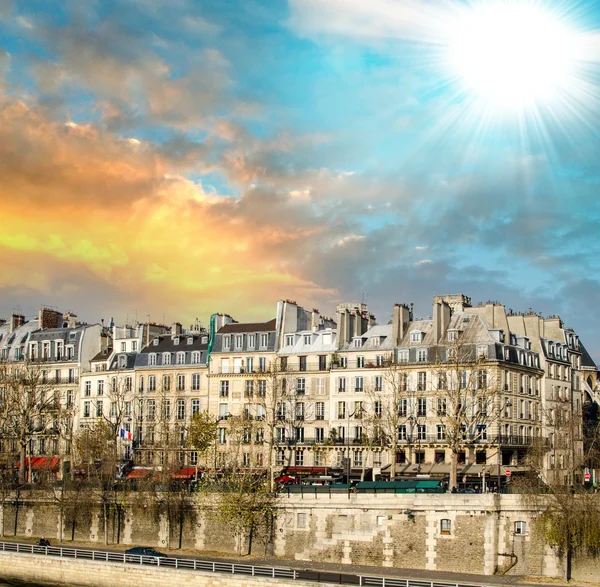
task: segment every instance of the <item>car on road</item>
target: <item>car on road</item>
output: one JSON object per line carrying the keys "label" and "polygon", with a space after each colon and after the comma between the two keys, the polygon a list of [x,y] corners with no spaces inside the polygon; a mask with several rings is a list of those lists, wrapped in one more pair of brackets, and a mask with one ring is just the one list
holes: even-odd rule
{"label": "car on road", "polygon": [[134,547],[125,551],[125,562],[133,562],[140,563],[140,558],[138,557],[150,557],[150,560],[145,560],[142,558],[142,562],[148,562],[151,564],[158,564],[160,558],[165,558],[168,556],[151,547]]}

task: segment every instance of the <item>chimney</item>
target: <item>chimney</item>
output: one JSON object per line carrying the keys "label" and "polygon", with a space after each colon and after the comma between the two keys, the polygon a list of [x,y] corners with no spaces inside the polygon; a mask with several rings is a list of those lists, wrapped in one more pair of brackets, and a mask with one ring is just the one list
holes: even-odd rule
{"label": "chimney", "polygon": [[436,297],[433,304],[433,335],[435,343],[439,342],[444,335],[450,323],[451,311],[449,304],[447,302]]}
{"label": "chimney", "polygon": [[403,304],[395,304],[393,309],[392,328],[392,339],[394,346],[398,346],[406,334],[407,328],[411,318],[411,313],[407,305]]}
{"label": "chimney", "polygon": [[55,310],[50,308],[42,307],[39,311],[38,318],[39,324],[39,328],[42,329],[60,328],[62,325],[62,314]]}
{"label": "chimney", "polygon": [[173,337],[177,337],[182,335],[183,329],[181,323],[177,322],[173,324],[171,328],[171,336]]}
{"label": "chimney", "polygon": [[319,310],[315,309],[313,309],[311,313],[311,329],[314,333],[314,331],[318,331],[319,329],[320,324],[322,323],[320,315]]}
{"label": "chimney", "polygon": [[13,313],[11,316],[10,323],[10,331],[11,333],[17,328],[21,326],[25,323],[25,319],[24,315],[18,314]]}
{"label": "chimney", "polygon": [[63,321],[63,327],[66,328],[75,328],[77,325],[77,315],[72,312],[68,311],[63,314],[62,323]]}

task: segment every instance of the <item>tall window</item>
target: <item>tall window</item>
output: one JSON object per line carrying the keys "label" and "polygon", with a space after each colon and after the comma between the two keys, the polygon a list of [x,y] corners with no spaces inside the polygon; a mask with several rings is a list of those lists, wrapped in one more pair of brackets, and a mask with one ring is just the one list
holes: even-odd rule
{"label": "tall window", "polygon": [[338,392],[341,393],[345,392],[346,390],[346,378],[344,377],[339,377],[338,380]]}
{"label": "tall window", "polygon": [[177,377],[177,391],[181,391],[185,390],[185,375],[181,374],[180,373]]}
{"label": "tall window", "polygon": [[316,402],[315,405],[315,412],[316,420],[324,420],[325,416],[325,403],[323,402]]}
{"label": "tall window", "polygon": [[162,364],[165,365],[170,365],[171,363],[171,353],[163,353],[162,358]]}
{"label": "tall window", "polygon": [[151,391],[156,391],[156,376],[152,375],[151,374],[148,378],[148,390]]}
{"label": "tall window", "polygon": [[297,379],[296,388],[296,394],[299,395],[304,395],[306,392],[306,379],[303,377]]}
{"label": "tall window", "polygon": [[356,377],[355,380],[355,392],[363,392],[364,390],[364,378],[362,377]]}
{"label": "tall window", "polygon": [[192,390],[197,392],[200,388],[200,374],[192,374]]}
{"label": "tall window", "polygon": [[344,419],[346,416],[346,406],[345,402],[341,401],[343,402],[338,402],[338,419]]}
{"label": "tall window", "polygon": [[220,383],[220,397],[228,397],[229,393],[229,381],[223,379]]}
{"label": "tall window", "polygon": [[180,398],[177,402],[177,419],[180,420],[184,420],[185,418],[185,400],[181,399]]}
{"label": "tall window", "polygon": [[103,395],[104,393],[104,380],[98,380],[97,385],[97,395]]}
{"label": "tall window", "polygon": [[163,390],[165,391],[169,391],[171,387],[171,379],[170,375],[163,375],[162,382]]}
{"label": "tall window", "polygon": [[200,403],[199,399],[192,399],[191,404],[192,413],[192,417],[196,414],[200,412]]}
{"label": "tall window", "polygon": [[376,376],[375,379],[375,391],[382,391],[383,387],[383,377],[381,376]]}

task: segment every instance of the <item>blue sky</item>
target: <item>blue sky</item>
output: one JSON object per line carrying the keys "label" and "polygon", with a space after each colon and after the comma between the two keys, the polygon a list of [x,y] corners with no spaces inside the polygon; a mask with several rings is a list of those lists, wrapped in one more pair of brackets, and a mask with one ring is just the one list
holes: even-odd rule
{"label": "blue sky", "polygon": [[[365,297],[380,321],[388,320],[393,302],[415,302],[418,314],[428,316],[434,294],[464,292],[476,301],[498,300],[514,310],[559,313],[600,360],[598,300],[599,241],[598,237],[600,5],[596,2],[504,0],[375,0],[201,1],[125,0],[70,2],[0,0],[0,168],[5,179],[0,194],[5,220],[0,252],[6,271],[0,282],[0,316],[18,306],[32,314],[41,303],[75,309],[89,321],[113,315],[122,320],[135,312],[171,321],[225,311],[242,320],[270,317],[280,296],[331,313],[336,302]],[[491,10],[510,11],[500,45],[502,59],[518,41],[512,28],[524,7],[537,10],[529,27],[537,32],[536,14],[549,15],[583,48],[565,67],[569,77],[558,80],[549,98],[536,96],[516,104],[495,94],[504,89],[490,59],[484,95],[477,79],[465,77],[453,54],[461,17]],[[545,64],[543,50],[524,79],[536,81]],[[469,57],[488,51],[485,37],[469,48]],[[555,42],[546,46],[556,68]]]}

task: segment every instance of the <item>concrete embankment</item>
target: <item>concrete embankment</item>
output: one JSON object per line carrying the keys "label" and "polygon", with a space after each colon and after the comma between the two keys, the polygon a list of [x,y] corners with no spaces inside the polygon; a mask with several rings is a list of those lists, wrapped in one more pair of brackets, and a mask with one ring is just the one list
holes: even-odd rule
{"label": "concrete embankment", "polygon": [[[114,587],[118,585],[137,585],[163,587],[179,587],[183,585],[202,587],[264,587],[268,585],[278,587],[314,587],[315,583],[297,580],[275,579],[268,577],[255,577],[239,575],[215,574],[206,572],[177,569],[166,569],[154,567],[84,560],[65,559],[27,554],[0,552],[0,575],[5,578],[31,582],[64,584],[85,587]],[[319,585],[329,585],[324,582]]]}

